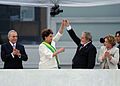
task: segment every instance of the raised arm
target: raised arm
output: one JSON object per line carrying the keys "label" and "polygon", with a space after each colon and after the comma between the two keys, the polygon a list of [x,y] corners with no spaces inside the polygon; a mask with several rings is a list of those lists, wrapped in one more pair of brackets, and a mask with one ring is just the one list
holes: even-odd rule
{"label": "raised arm", "polygon": [[60,39],[63,33],[65,26],[65,20],[63,20],[59,29],[56,35],[54,36],[53,41],[56,42]]}
{"label": "raised arm", "polygon": [[70,21],[66,20],[67,31],[72,39],[77,45],[78,47],[80,43],[80,38],[78,37],[77,36],[74,31],[71,27],[69,22]]}

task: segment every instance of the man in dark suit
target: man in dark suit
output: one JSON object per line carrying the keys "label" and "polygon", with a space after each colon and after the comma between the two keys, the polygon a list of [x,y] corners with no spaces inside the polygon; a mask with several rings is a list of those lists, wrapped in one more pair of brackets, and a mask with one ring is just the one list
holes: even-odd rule
{"label": "man in dark suit", "polygon": [[75,69],[93,69],[95,65],[95,61],[96,55],[97,52],[95,47],[92,43],[92,37],[90,33],[88,32],[83,32],[81,36],[81,38],[78,38],[75,33],[71,27],[68,20],[67,22],[66,20],[67,24],[66,22],[67,30],[68,32],[73,41],[77,44],[77,50],[75,55],[72,61],[72,68]]}
{"label": "man in dark suit", "polygon": [[9,39],[8,43],[2,44],[1,49],[1,58],[4,63],[4,69],[23,69],[22,61],[27,61],[28,58],[23,45],[22,45],[17,42],[18,36],[17,32],[14,30],[10,30],[8,33],[8,41]]}
{"label": "man in dark suit", "polygon": [[[117,31],[115,34],[116,42],[117,40],[118,46],[117,46],[119,49],[119,56],[120,54],[120,31]],[[120,59],[119,57],[118,69],[120,69]]]}

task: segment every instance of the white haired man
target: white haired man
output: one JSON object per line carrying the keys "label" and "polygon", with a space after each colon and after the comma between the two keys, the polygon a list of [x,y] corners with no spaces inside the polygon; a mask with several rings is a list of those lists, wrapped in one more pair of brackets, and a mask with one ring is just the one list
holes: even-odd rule
{"label": "white haired man", "polygon": [[4,63],[4,69],[23,69],[22,61],[27,61],[28,58],[23,45],[22,45],[17,42],[18,39],[18,35],[16,31],[14,30],[10,30],[8,33],[8,40],[10,41],[6,42],[8,43],[2,44],[1,49],[1,58]]}

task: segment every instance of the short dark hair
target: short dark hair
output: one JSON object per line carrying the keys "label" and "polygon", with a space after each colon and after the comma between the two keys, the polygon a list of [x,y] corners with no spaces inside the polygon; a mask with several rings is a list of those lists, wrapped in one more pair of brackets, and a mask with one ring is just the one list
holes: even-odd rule
{"label": "short dark hair", "polygon": [[117,31],[115,34],[116,37],[117,35],[118,33],[120,36],[120,31]]}
{"label": "short dark hair", "polygon": [[41,33],[43,39],[44,41],[46,36],[47,37],[51,34],[53,34],[53,31],[50,29],[43,29]]}

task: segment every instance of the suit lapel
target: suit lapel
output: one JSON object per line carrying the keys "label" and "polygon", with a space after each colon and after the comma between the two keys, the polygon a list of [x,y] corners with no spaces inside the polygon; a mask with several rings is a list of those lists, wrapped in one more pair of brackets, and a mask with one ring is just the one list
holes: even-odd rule
{"label": "suit lapel", "polygon": [[21,48],[19,44],[20,43],[16,43],[16,49],[21,50]]}
{"label": "suit lapel", "polygon": [[13,49],[12,45],[8,42],[7,45],[8,50],[12,51]]}
{"label": "suit lapel", "polygon": [[16,49],[21,50],[18,48],[20,48],[18,43],[16,43]]}
{"label": "suit lapel", "polygon": [[[92,42],[89,43],[85,46],[80,49],[80,50],[84,50],[88,48]],[[82,46],[81,44],[80,47]]]}
{"label": "suit lapel", "polygon": [[92,42],[91,42],[87,44],[84,48],[86,49],[90,46]]}

